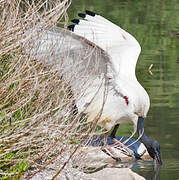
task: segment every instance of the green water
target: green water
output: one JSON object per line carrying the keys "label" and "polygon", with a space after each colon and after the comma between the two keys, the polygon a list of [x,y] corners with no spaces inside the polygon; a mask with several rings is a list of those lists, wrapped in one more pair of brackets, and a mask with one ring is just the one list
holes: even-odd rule
{"label": "green water", "polygon": [[[153,163],[142,162],[138,162],[135,164],[133,169],[139,174],[149,180],[174,180],[179,179],[179,1],[177,0],[99,0],[73,0],[72,6],[68,11],[70,19],[77,18],[77,13],[82,12],[86,9],[96,12],[100,14],[119,25],[130,33],[133,34],[142,46],[142,51],[137,66],[137,76],[142,85],[143,85],[150,95],[151,105],[145,124],[146,133],[160,142],[163,165],[160,170],[154,171],[154,167]],[[152,72],[152,76],[148,71],[148,67],[153,63]]]}

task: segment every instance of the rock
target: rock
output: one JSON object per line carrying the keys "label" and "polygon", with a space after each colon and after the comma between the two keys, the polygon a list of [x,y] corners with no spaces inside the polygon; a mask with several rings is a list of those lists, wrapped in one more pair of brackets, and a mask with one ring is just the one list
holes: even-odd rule
{"label": "rock", "polygon": [[[117,161],[110,156],[105,153],[101,150],[101,147],[94,147],[90,146],[88,147],[83,147],[79,149],[74,159],[73,160],[73,165],[76,166],[84,167],[89,168],[99,168],[106,165],[114,165],[116,162]],[[121,161],[121,162],[125,162],[134,161],[135,159],[136,158],[130,157],[122,153],[118,150],[116,148],[112,148],[115,153],[120,157]]]}
{"label": "rock", "polygon": [[131,169],[127,168],[104,168],[103,170],[96,172],[87,176],[89,176],[89,178],[94,178],[94,180],[145,180],[145,178],[141,176],[140,176],[132,171]]}
{"label": "rock", "polygon": [[[72,168],[70,171],[70,173],[63,173],[58,176],[55,180],[94,180],[145,180],[145,178],[137,174],[130,169],[128,168],[105,168],[97,172],[90,174],[86,174],[77,170],[77,169]],[[53,170],[49,169],[48,170],[46,169],[33,177],[32,180],[50,180],[55,174],[55,172]]]}
{"label": "rock", "polygon": [[[100,137],[95,136],[94,138],[90,139],[90,143],[86,142],[85,146],[80,148],[77,153],[73,160],[73,165],[76,166],[84,167],[89,168],[99,168],[103,166],[113,167],[114,165],[116,168],[116,160],[111,157],[104,152],[103,152],[101,147],[103,146],[103,136],[98,136]],[[131,138],[126,144],[126,145],[131,145],[129,144],[133,143],[132,146],[129,146],[129,147],[134,153],[135,157],[131,157],[126,155],[119,150],[119,149],[111,147],[111,148],[116,155],[118,157],[121,159],[120,163],[122,164],[118,163],[117,167],[130,167],[130,165],[123,164],[129,162],[129,164],[132,162],[136,161],[140,157],[140,159],[150,161],[148,160],[152,160],[152,159],[149,155],[146,148],[145,147],[142,143],[133,138]],[[108,143],[109,145],[113,144],[109,136],[108,138]],[[125,137],[124,136],[121,142],[124,142],[127,138]],[[116,137],[118,140],[122,138],[118,136],[119,137]],[[140,156],[140,154],[144,154],[141,157]]]}
{"label": "rock", "polygon": [[[115,153],[122,160],[118,162],[110,156],[103,152],[101,148],[103,144],[102,141],[103,137],[99,135],[99,139],[94,141],[90,141],[90,143],[86,143],[83,147],[79,148],[77,152],[70,162],[71,165],[56,178],[55,180],[92,180],[144,180],[146,179],[135,173],[130,169],[135,163],[136,159],[142,152],[146,151],[140,159],[147,160],[151,160],[151,158],[146,150],[145,146],[141,143],[132,138],[127,145],[134,143],[130,148],[135,154],[135,158],[128,156],[124,154],[119,150],[115,148],[112,148]],[[58,159],[54,164],[49,165],[46,169],[36,174],[31,180],[50,180],[56,173],[60,167]],[[84,173],[78,169],[82,169],[86,172],[90,172],[90,174]],[[112,144],[110,138],[108,138],[108,144]],[[117,137],[118,139],[121,137]],[[122,139],[125,140],[126,138]],[[80,168],[73,168],[78,167]]]}

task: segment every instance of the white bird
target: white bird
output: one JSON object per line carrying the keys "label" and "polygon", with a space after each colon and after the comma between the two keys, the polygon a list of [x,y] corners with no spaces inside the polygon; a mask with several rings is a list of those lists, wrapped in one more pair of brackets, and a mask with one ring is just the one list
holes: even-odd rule
{"label": "white bird", "polygon": [[[44,30],[40,37],[35,39],[34,47],[32,48],[31,55],[38,59],[43,57],[47,63],[57,61],[61,69],[60,75],[65,79],[68,78],[78,111],[86,114],[89,122],[94,121],[100,112],[100,115],[97,124],[109,131],[115,126],[112,136],[115,141],[115,133],[120,123],[133,122],[134,126],[134,132],[132,135],[138,130],[140,141],[143,142],[152,158],[157,160],[158,164],[162,164],[160,153],[160,147],[157,141],[149,138],[145,135],[144,130],[143,122],[147,115],[148,109],[149,111],[150,102],[148,94],[138,81],[135,74],[135,70],[138,57],[141,51],[141,47],[135,38],[130,34],[121,28],[96,13],[87,10],[85,14],[77,14],[83,19],[75,19],[71,21],[75,24],[69,26],[68,28],[73,31],[72,33],[67,30],[59,28]],[[64,61],[62,60],[64,56],[68,57],[68,61]],[[78,63],[78,59],[82,58],[83,62]],[[81,90],[81,86],[86,87],[85,91]],[[125,149],[128,150],[124,145],[121,146]],[[94,53],[89,57],[90,52]],[[82,78],[84,74],[87,77]],[[104,137],[107,138],[107,132]],[[52,48],[54,52],[51,54]],[[58,62],[60,58],[62,62]],[[72,77],[76,74],[75,78]]]}

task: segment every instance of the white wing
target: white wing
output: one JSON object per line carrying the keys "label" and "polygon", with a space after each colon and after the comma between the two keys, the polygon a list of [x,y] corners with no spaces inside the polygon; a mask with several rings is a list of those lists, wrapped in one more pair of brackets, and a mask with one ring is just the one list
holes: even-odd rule
{"label": "white wing", "polygon": [[71,32],[67,30],[60,28],[55,28],[45,29],[37,27],[38,28],[31,29],[26,35],[30,37],[31,43],[27,42],[31,45],[28,49],[26,47],[26,53],[28,53],[30,57],[34,59],[39,60],[47,65],[53,66],[51,69],[58,71],[60,76],[69,84],[72,91],[77,104],[77,106],[80,112],[89,104],[95,95],[95,94],[99,92],[104,93],[104,83],[108,80],[107,73],[107,69],[111,66],[110,63],[109,56],[102,49],[86,39]]}
{"label": "white wing", "polygon": [[141,48],[139,44],[135,38],[127,32],[118,26],[99,15],[89,11],[86,11],[86,14],[78,14],[79,16],[83,18],[83,20],[81,20],[75,19],[71,21],[77,24],[69,26],[69,30],[70,28],[74,33],[86,38],[87,39],[100,47],[108,53],[111,58],[110,59],[111,62],[115,71],[115,76],[117,76],[122,73],[123,73],[123,69],[124,71],[128,65],[134,67],[127,70],[129,74],[131,70],[132,71],[135,71],[135,66],[139,55],[141,50]]}
{"label": "white wing", "polygon": [[[75,92],[80,92],[79,88],[83,86],[87,89],[88,98],[84,96],[84,103],[79,103],[82,108],[85,103],[91,102],[90,101],[103,82],[101,79],[110,80],[110,84],[121,97],[126,95],[125,89],[120,79],[123,73],[130,73],[135,70],[135,66],[140,50],[140,46],[133,36],[114,24],[102,17],[87,10],[85,14],[79,14],[79,16],[84,18],[84,20],[73,20],[76,24],[68,27],[75,32],[71,34],[69,31],[59,28],[43,29],[37,28],[33,30],[30,30],[30,36],[32,36],[32,48],[30,48],[30,56],[39,59],[44,59],[47,64],[55,64],[55,68],[60,71],[60,76],[64,76],[71,85]],[[77,95],[75,95],[76,100],[82,98]]]}
{"label": "white wing", "polygon": [[[135,88],[139,86],[135,76],[135,66],[141,49],[139,44],[133,36],[104,18],[92,12],[86,11],[86,14],[78,14],[85,19],[83,20],[72,20],[77,24],[69,26],[69,27],[74,33],[61,28],[42,29],[37,27],[27,33],[27,36],[31,36],[31,47],[27,50],[30,56],[36,59],[42,59],[48,64],[52,65],[66,81],[70,86],[74,96],[79,112],[86,112],[89,116],[89,120],[93,120],[100,111],[106,97],[106,102],[104,106],[104,110],[101,116],[101,120],[102,120],[110,116],[112,121],[105,126],[106,129],[110,129],[121,117],[125,116],[129,117],[131,114],[131,119],[140,108],[137,109],[133,106],[134,102],[138,102],[136,106],[140,104],[140,99],[136,101],[136,93],[140,95],[144,88]],[[127,102],[124,96],[129,97],[129,105]],[[108,93],[108,97],[105,96],[106,88]],[[119,105],[122,110],[118,113]],[[109,114],[109,106],[111,110]],[[138,89],[141,89],[140,94]]]}
{"label": "white wing", "polygon": [[[27,42],[32,46],[29,45],[29,49],[27,51],[31,57],[35,59],[42,59],[48,64],[54,64],[64,66],[64,72],[66,67],[68,69],[67,65],[73,64],[73,67],[71,66],[76,72],[78,70],[82,71],[87,70],[90,75],[91,70],[94,74],[94,69],[96,74],[102,74],[100,73],[106,74],[106,65],[110,63],[108,55],[100,48],[95,45],[91,46],[91,42],[86,39],[75,34],[67,30],[60,28],[55,27],[47,29],[42,29],[38,27],[31,30],[26,35],[30,37],[31,43]],[[78,65],[82,66],[76,69],[74,67]],[[69,70],[72,71],[72,69]]]}

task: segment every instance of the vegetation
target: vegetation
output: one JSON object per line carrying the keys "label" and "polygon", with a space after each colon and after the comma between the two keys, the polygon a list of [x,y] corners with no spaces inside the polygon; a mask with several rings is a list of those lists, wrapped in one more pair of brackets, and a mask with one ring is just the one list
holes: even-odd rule
{"label": "vegetation", "polygon": [[[81,114],[74,109],[74,99],[69,82],[60,76],[60,72],[64,69],[62,67],[47,63],[47,56],[43,59],[39,59],[33,56],[30,52],[38,53],[38,47],[33,49],[36,43],[36,39],[41,37],[41,31],[52,28],[56,25],[66,26],[68,19],[66,11],[70,4],[69,0],[59,1],[27,1],[15,0],[10,3],[6,1],[1,1],[0,42],[1,42],[0,59],[0,67],[1,69],[0,80],[0,155],[1,159],[0,164],[0,179],[17,179],[21,178],[26,179],[33,177],[37,173],[41,171],[51,164],[57,162],[59,165],[59,169],[54,175],[54,179],[64,168],[73,167],[69,162],[71,158],[75,156],[78,149],[88,137],[103,131],[101,128],[96,128],[96,123],[100,113],[96,118],[95,123],[86,123],[86,117],[82,118]],[[77,76],[74,62],[72,65],[74,72],[70,72],[71,76],[68,81],[72,81]],[[88,58],[93,55],[92,51],[90,50],[81,53],[85,53]],[[56,46],[51,46],[49,55],[53,54]],[[64,56],[60,60],[65,62],[69,56]],[[79,67],[80,58],[80,54],[77,54],[78,59],[77,64]],[[84,73],[80,75],[84,78]],[[80,158],[78,163],[80,166]],[[94,49],[94,54],[97,55]],[[69,63],[68,68],[71,68]]]}
{"label": "vegetation", "polygon": [[[0,142],[0,178],[5,179],[20,178],[28,168],[37,171],[43,168],[58,156],[63,155],[65,146],[66,147],[65,152],[72,151],[71,146],[67,147],[62,143],[71,141],[71,135],[66,136],[64,132],[69,132],[73,127],[68,125],[71,114],[65,122],[62,112],[67,113],[67,109],[70,110],[71,101],[69,103],[70,95],[67,87],[58,76],[56,71],[50,70],[42,63],[35,61],[24,55],[24,49],[28,48],[28,37],[26,37],[26,33],[30,27],[31,28],[38,24],[39,24],[44,28],[53,26],[61,19],[60,23],[65,24],[67,16],[66,10],[71,2],[67,0],[61,1],[27,1],[15,0],[10,2],[6,1],[1,1],[0,13],[0,40],[1,44],[0,57],[0,134],[1,137]],[[62,159],[61,163],[62,167],[66,161]]]}
{"label": "vegetation", "polygon": [[[25,34],[29,28],[35,27],[38,24],[44,28],[56,25],[66,27],[68,20],[67,9],[71,3],[70,0],[65,0],[61,1],[57,0],[40,1],[32,0],[16,0],[6,1],[0,1],[0,114],[0,179],[18,179],[21,177],[26,178],[31,176],[45,168],[52,163],[58,158],[60,166],[58,173],[66,166],[68,166],[69,159],[73,156],[85,138],[93,134],[94,126],[89,125],[79,119],[79,113],[75,117],[70,108],[73,106],[73,99],[68,84],[64,83],[58,75],[58,72],[40,62],[31,59],[23,53],[25,48],[30,47],[23,42],[29,42]],[[177,0],[169,1],[165,0],[161,2],[156,0],[144,1],[117,1],[100,0],[96,1],[74,0],[72,6],[68,11],[69,17],[74,18],[78,12],[83,12],[88,6],[88,9],[103,15],[130,32],[136,36],[142,46],[142,51],[137,68],[137,75],[140,81],[148,91],[150,95],[152,108],[149,113],[150,126],[161,127],[160,132],[160,137],[165,137],[167,129],[177,132],[177,126],[170,126],[164,123],[165,116],[162,111],[171,112],[176,113],[179,102],[179,98],[178,89],[179,85],[178,46],[178,35],[179,21]],[[128,134],[129,126],[124,125],[120,130],[120,134]],[[153,75],[148,74],[148,67],[152,64],[154,65],[152,69]],[[159,110],[162,117],[156,122],[151,119],[158,119]],[[154,129],[148,131],[155,136],[157,136]],[[170,143],[163,146],[167,148],[173,147]],[[166,137],[168,141],[173,141],[169,135]],[[165,108],[160,109],[161,105]],[[83,129],[82,124],[86,126]]]}

